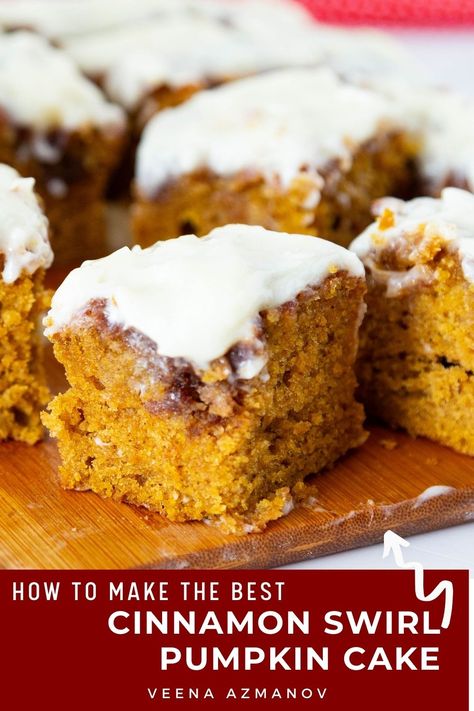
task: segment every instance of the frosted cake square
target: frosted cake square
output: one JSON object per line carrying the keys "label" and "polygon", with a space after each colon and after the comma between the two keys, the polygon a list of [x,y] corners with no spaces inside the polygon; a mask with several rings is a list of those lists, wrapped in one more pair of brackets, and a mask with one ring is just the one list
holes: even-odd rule
{"label": "frosted cake square", "polygon": [[347,245],[370,221],[370,207],[374,198],[389,194],[404,195],[411,190],[414,177],[413,161],[417,148],[417,138],[406,129],[397,103],[372,90],[350,85],[327,68],[283,70],[241,80],[195,96],[182,106],[162,112],[149,121],[142,136],[137,155],[133,225],[135,241],[143,246],[168,237],[192,231],[199,235],[205,234],[212,228],[227,223],[260,224],[269,229],[316,235]]}
{"label": "frosted cake square", "polygon": [[255,531],[292,509],[293,496],[305,477],[333,464],[344,452],[364,442],[363,409],[354,399],[355,379],[353,368],[365,289],[362,263],[346,249],[312,237],[271,232],[256,226],[228,225],[201,239],[189,235],[147,248],[125,248],[101,260],[88,262],[72,272],[56,292],[45,326],[57,358],[65,367],[70,389],[53,400],[44,421],[57,440],[62,458],[61,481],[66,488],[86,489],[158,511],[173,521],[206,520],[220,524],[226,531]]}
{"label": "frosted cake square", "polygon": [[27,32],[12,32],[0,36],[0,160],[13,166],[24,176],[35,178],[37,189],[44,202],[45,210],[51,226],[51,238],[57,261],[66,262],[107,254],[104,212],[104,196],[110,173],[119,160],[125,126],[124,114],[120,108],[108,102],[97,87],[82,75],[67,55],[38,36]]}
{"label": "frosted cake square", "polygon": [[21,178],[15,170],[0,163],[0,263],[1,267],[0,288],[0,440],[12,439],[32,444],[42,437],[40,411],[50,398],[43,371],[41,342],[38,330],[38,320],[41,313],[47,306],[48,295],[43,286],[45,270],[51,264],[53,257],[48,238],[48,224],[33,189],[34,181],[30,178]]}
{"label": "frosted cake square", "polygon": [[375,207],[379,218],[350,247],[364,261],[368,283],[368,311],[362,327],[358,368],[362,398],[369,411],[393,426],[403,428],[413,435],[422,435],[474,456],[474,429],[470,418],[474,408],[474,194],[455,188],[445,188],[439,199],[421,198],[406,202],[389,198],[379,201]]}
{"label": "frosted cake square", "polygon": [[312,17],[299,3],[281,0],[158,0],[141,2],[109,0],[81,0],[77,1],[39,0],[38,4],[19,1],[12,7],[0,7],[0,24],[8,28],[23,26],[34,28],[63,48],[86,76],[99,85],[111,100],[122,106],[128,115],[130,131],[128,147],[118,173],[114,177],[113,196],[120,195],[131,183],[136,144],[145,123],[154,113],[183,102],[198,91],[244,76],[297,61],[311,63],[319,43],[314,38]]}

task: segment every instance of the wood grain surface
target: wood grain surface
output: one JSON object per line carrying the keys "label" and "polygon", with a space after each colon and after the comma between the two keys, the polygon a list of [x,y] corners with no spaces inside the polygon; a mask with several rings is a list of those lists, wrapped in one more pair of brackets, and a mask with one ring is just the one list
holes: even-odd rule
{"label": "wood grain surface", "polygon": [[[313,509],[298,508],[284,518],[270,524],[264,533],[230,537],[203,523],[173,524],[145,510],[102,499],[91,492],[64,492],[56,482],[59,457],[55,443],[48,439],[34,447],[13,443],[0,444],[0,568],[77,568],[82,569],[169,568],[209,568],[268,567],[328,554],[380,541],[388,527],[404,535],[442,528],[474,519],[474,460],[423,439],[414,440],[403,434],[390,432],[380,427],[372,427],[370,438],[362,448],[347,455],[330,471],[313,478],[319,492]],[[48,351],[47,368],[54,391],[64,387],[63,374]],[[64,274],[53,272],[51,282],[57,281]]]}

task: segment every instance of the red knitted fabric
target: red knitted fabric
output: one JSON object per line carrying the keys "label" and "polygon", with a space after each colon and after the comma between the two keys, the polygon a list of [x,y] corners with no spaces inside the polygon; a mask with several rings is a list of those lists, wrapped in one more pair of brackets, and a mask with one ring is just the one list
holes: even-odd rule
{"label": "red knitted fabric", "polygon": [[474,25],[474,0],[299,0],[311,10],[318,19],[332,23],[369,24],[445,27]]}

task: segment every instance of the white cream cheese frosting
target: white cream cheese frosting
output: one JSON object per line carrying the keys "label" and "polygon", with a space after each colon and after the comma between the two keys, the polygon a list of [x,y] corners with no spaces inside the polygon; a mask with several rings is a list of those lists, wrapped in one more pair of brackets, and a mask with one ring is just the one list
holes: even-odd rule
{"label": "white cream cheese frosting", "polygon": [[148,21],[72,38],[64,43],[65,48],[85,73],[93,77],[100,77],[107,94],[129,110],[136,108],[145,95],[162,86],[176,88],[194,83],[206,85],[209,81],[217,82],[278,67],[318,63],[327,53],[327,48],[320,38],[325,35],[308,24],[290,28],[279,22],[250,21],[242,22],[235,12],[229,14],[229,22],[221,22],[219,18],[205,13],[192,12],[153,18]]}
{"label": "white cream cheese frosting", "polygon": [[454,179],[474,191],[474,100],[448,91],[425,90],[425,99],[423,106],[419,106],[423,98],[423,91],[412,97],[412,107],[418,105],[421,116],[420,126],[423,133],[423,143],[420,161],[422,174],[428,184],[439,185],[447,178]]}
{"label": "white cream cheese frosting", "polygon": [[92,33],[142,21],[156,17],[165,18],[174,15],[192,13],[196,15],[213,17],[217,20],[234,21],[251,28],[262,26],[268,28],[268,22],[284,24],[288,29],[288,25],[307,24],[311,17],[299,3],[291,0],[11,0],[0,2],[0,27],[7,29],[22,27],[34,29],[49,38],[60,41],[75,35]]}
{"label": "white cream cheese frosting", "polygon": [[292,52],[268,36],[266,41],[255,40],[252,33],[212,21],[205,17],[185,16],[171,16],[164,22],[159,19],[154,21],[79,38],[66,45],[67,50],[83,71],[92,76],[100,76],[105,90],[109,96],[129,110],[136,108],[145,95],[162,86],[177,88],[190,84],[217,81],[253,73],[287,63],[303,63],[307,54],[302,42],[294,43]]}
{"label": "white cream cheese frosting", "polygon": [[317,24],[310,19],[302,23],[298,14],[288,13],[287,3],[273,5],[267,1],[242,0],[238,2],[199,1],[186,10],[184,2],[178,3],[182,10],[158,15],[143,22],[137,22],[65,39],[64,46],[85,73],[93,77],[100,77],[109,96],[129,109],[135,108],[146,94],[161,86],[179,87],[191,83],[204,83],[208,80],[218,81],[281,67],[329,65],[358,82],[375,73],[402,75],[416,70],[400,46],[388,37],[375,32],[354,30],[350,32]]}
{"label": "white cream cheese frosting", "polygon": [[7,30],[21,28],[32,29],[53,40],[58,41],[73,35],[92,32],[147,18],[150,14],[170,10],[173,5],[179,5],[181,0],[10,0],[0,3],[0,27]]}
{"label": "white cream cheese frosting", "polygon": [[124,122],[123,110],[107,101],[97,87],[82,75],[71,59],[64,52],[49,45],[47,41],[37,35],[27,32],[21,31],[0,35],[0,105],[15,123],[41,130],[60,128],[72,130],[88,125],[120,125]]}
{"label": "white cream cheese frosting", "polygon": [[[206,237],[186,236],[158,243],[146,249],[138,247],[124,248],[103,259],[89,261],[70,273],[54,295],[51,309],[45,321],[46,335],[50,337],[65,326],[80,324],[82,309],[93,300],[105,299],[105,314],[110,324],[135,329],[155,342],[160,355],[188,360],[196,369],[206,370],[214,359],[221,357],[237,344],[259,345],[258,327],[260,311],[291,301],[308,286],[316,286],[334,271],[343,270],[357,277],[363,277],[363,265],[353,253],[333,243],[309,236],[272,232],[258,226],[229,225],[214,230]],[[264,368],[265,360],[260,347],[260,355],[251,356],[240,366],[238,376],[244,379],[254,377]]]}
{"label": "white cream cheese frosting", "polygon": [[341,159],[349,168],[354,148],[376,135],[380,128],[398,128],[402,119],[396,104],[380,94],[342,82],[330,69],[301,69],[277,71],[232,83],[211,91],[202,92],[178,108],[164,111],[152,118],[145,128],[137,153],[136,182],[140,195],[151,198],[170,180],[205,166],[218,175],[231,175],[243,170],[250,170],[286,187],[303,171],[322,180],[317,171],[333,158]]}
{"label": "white cream cheese frosting", "polygon": [[24,273],[33,274],[37,269],[49,267],[53,260],[53,256],[48,237],[48,222],[42,211],[37,197],[34,191],[34,178],[22,178],[12,167],[0,163],[0,253],[4,258],[4,265],[2,275],[4,282],[12,283]]}
{"label": "white cream cheese frosting", "polygon": [[412,237],[422,237],[422,242],[414,245],[412,256],[413,265],[411,273],[412,281],[416,281],[417,276],[423,279],[423,274],[416,263],[416,255],[423,247],[423,241],[432,239],[441,237],[448,244],[450,249],[458,252],[465,278],[470,281],[474,281],[474,194],[457,188],[444,188],[440,198],[422,197],[407,201],[391,198],[384,198],[376,202],[375,207],[377,215],[382,215],[387,209],[390,213],[389,227],[381,226],[378,221],[369,226],[363,233],[352,242],[350,249],[365,263],[370,265],[373,261],[373,257],[389,247],[409,242]]}
{"label": "white cream cheese frosting", "polygon": [[16,0],[0,3],[0,27],[29,27],[61,44],[85,72],[94,78],[100,77],[111,98],[129,109],[134,109],[146,93],[163,85],[174,87],[188,83],[205,83],[208,78],[216,80],[278,67],[325,64],[333,67],[357,81],[372,75],[410,75],[416,70],[412,59],[400,44],[384,33],[356,29],[346,30],[318,23],[300,3],[289,0],[66,0]]}

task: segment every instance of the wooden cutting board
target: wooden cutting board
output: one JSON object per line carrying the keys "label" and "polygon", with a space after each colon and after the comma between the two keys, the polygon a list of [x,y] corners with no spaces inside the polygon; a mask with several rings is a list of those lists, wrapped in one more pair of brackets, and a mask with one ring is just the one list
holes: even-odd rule
{"label": "wooden cutting board", "polygon": [[[49,439],[33,447],[14,443],[0,444],[0,567],[5,568],[176,568],[209,568],[268,567],[328,554],[380,541],[388,528],[407,535],[445,527],[474,519],[474,460],[423,439],[414,440],[404,435],[373,426],[370,438],[362,448],[347,455],[332,470],[313,478],[319,492],[314,509],[299,508],[284,518],[270,524],[264,533],[244,536],[226,536],[217,529],[201,523],[173,524],[145,510],[101,499],[93,493],[65,492],[56,481],[59,458],[55,443]],[[64,379],[60,368],[48,350],[47,369],[53,391],[64,388]],[[64,273],[52,272],[52,284],[62,278]]]}

